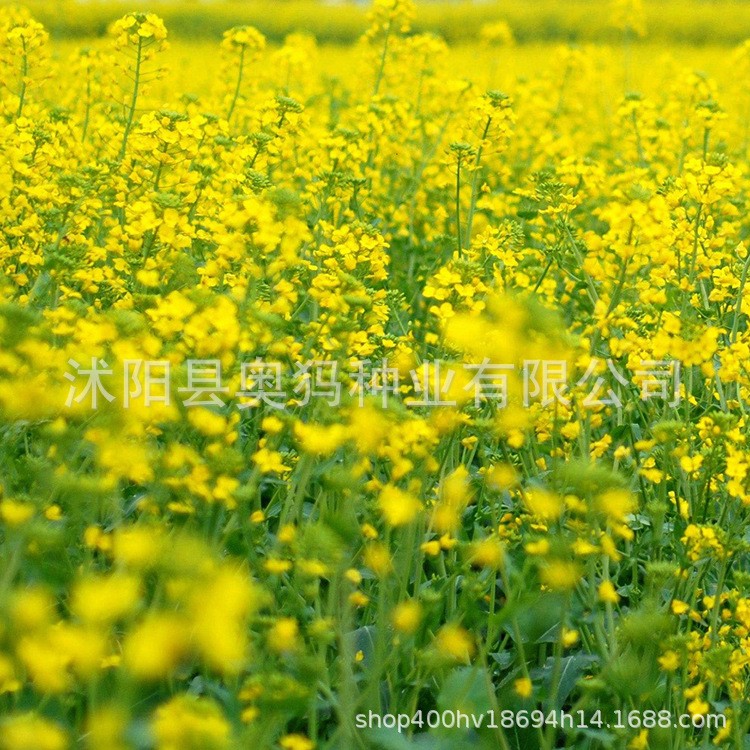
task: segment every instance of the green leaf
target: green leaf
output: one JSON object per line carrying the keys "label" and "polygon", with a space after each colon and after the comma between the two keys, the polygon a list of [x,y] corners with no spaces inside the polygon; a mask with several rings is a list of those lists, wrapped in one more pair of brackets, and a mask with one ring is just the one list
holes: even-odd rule
{"label": "green leaf", "polygon": [[477,667],[463,667],[453,671],[446,680],[440,693],[437,698],[437,705],[440,710],[460,711],[470,715],[477,715],[485,713],[492,708],[487,691],[487,678],[484,670]]}
{"label": "green leaf", "polygon": [[396,729],[376,728],[367,730],[364,734],[371,747],[381,750],[414,750],[415,746],[407,737]]}

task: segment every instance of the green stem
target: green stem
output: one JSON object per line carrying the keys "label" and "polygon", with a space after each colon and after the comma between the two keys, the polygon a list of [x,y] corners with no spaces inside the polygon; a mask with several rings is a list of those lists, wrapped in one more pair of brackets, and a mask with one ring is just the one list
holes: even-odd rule
{"label": "green stem", "polygon": [[128,138],[134,121],[139,90],[142,59],[143,39],[139,36],[136,58],[133,93],[120,151],[118,159],[122,162],[126,153]]}
{"label": "green stem", "polygon": [[460,257],[462,253],[462,238],[460,212],[460,192],[461,170],[461,155],[459,154],[457,159],[456,182],[455,200],[456,218],[456,227],[458,251]]}
{"label": "green stem", "polygon": [[742,269],[736,304],[734,314],[730,337],[730,342],[735,343],[739,327],[739,320],[741,312],[744,288],[746,284],[748,272],[750,268],[750,251],[748,251],[747,256],[744,261]]}
{"label": "green stem", "polygon": [[373,91],[373,96],[377,96],[383,78],[389,44],[392,25],[392,19],[388,24],[385,34],[383,49],[380,60],[379,67]]}
{"label": "green stem", "polygon": [[86,100],[86,106],[82,131],[81,141],[85,142],[87,135],[89,124],[91,104],[91,86],[90,71],[87,75]]}
{"label": "green stem", "polygon": [[245,48],[241,46],[237,80],[235,90],[233,96],[227,115],[227,120],[230,120],[233,114],[236,104],[238,100],[242,82],[244,69]]}
{"label": "green stem", "polygon": [[26,46],[26,40],[22,38],[23,52],[21,67],[21,78],[19,94],[19,104],[17,112],[17,118],[21,117],[25,101],[26,87],[26,80],[28,73],[28,56]]}
{"label": "green stem", "polygon": [[686,293],[683,302],[681,313],[684,317],[690,302],[690,291],[694,288],[698,252],[703,205],[699,204],[696,214],[694,228],[694,232],[692,252],[688,274],[688,279],[689,289]]}
{"label": "green stem", "polygon": [[465,235],[468,247],[471,243],[472,227],[476,204],[477,196],[477,189],[480,170],[480,165],[483,152],[483,144],[488,135],[493,118],[489,116],[483,132],[480,145],[477,152],[474,167],[474,173],[472,178],[471,197],[467,220],[466,232]]}

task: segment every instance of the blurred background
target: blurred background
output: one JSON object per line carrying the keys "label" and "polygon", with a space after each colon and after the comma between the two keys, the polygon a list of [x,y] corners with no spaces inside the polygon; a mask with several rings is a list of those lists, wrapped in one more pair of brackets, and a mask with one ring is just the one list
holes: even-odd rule
{"label": "blurred background", "polygon": [[[365,0],[113,0],[32,0],[11,2],[0,0],[0,5],[25,4],[56,38],[90,38],[104,35],[109,23],[127,12],[135,10],[154,10],[163,18],[173,38],[219,39],[224,30],[236,25],[249,24],[257,27],[273,42],[282,40],[290,32],[303,31],[312,34],[322,43],[351,43],[366,27],[369,2]],[[443,0],[422,3],[413,30],[417,32],[429,31],[439,34],[451,43],[475,40],[484,25],[500,18],[509,23],[517,42],[609,42],[620,38],[620,32],[612,23],[612,3],[595,0]],[[750,1],[731,0],[622,0],[620,10],[626,17],[632,8],[640,14],[642,8],[649,41],[698,45],[735,45],[750,37]]]}

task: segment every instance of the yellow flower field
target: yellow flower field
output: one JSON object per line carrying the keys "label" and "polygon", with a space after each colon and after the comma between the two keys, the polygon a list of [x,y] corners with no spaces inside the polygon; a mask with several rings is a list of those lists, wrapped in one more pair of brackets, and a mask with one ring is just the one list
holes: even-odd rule
{"label": "yellow flower field", "polygon": [[[750,748],[750,325],[750,40],[735,47],[718,34],[706,48],[687,45],[678,32],[679,12],[648,41],[658,11],[631,0],[590,7],[587,29],[608,29],[607,37],[572,46],[539,38],[521,45],[500,10],[454,46],[418,27],[421,8],[408,0],[375,0],[362,38],[345,46],[319,42],[303,27],[278,43],[250,25],[227,29],[221,40],[176,38],[155,12],[114,16],[104,37],[54,39],[25,7],[0,6],[0,740],[0,750],[449,750]],[[67,5],[85,20],[103,8]]]}

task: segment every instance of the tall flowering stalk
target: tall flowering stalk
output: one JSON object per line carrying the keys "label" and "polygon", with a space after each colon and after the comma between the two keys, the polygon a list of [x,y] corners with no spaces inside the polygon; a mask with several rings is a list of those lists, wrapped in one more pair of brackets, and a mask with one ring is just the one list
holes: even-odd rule
{"label": "tall flowering stalk", "polygon": [[380,43],[381,47],[373,90],[373,97],[378,95],[384,77],[385,69],[393,37],[399,34],[407,34],[411,28],[411,23],[415,15],[415,7],[412,0],[375,0],[369,19],[369,27],[365,35],[366,40],[371,44]]}
{"label": "tall flowering stalk", "polygon": [[32,67],[34,73],[44,70],[44,64],[48,56],[47,51],[49,36],[42,25],[30,17],[25,10],[11,8],[3,10],[0,19],[0,63],[4,71],[0,76],[6,86],[11,87],[13,81],[18,81],[15,93],[18,99],[15,117],[20,118],[23,114],[29,88],[38,81],[32,74]]}
{"label": "tall flowering stalk", "polygon": [[232,55],[237,55],[237,77],[233,92],[227,109],[226,120],[231,120],[241,94],[245,67],[250,63],[258,59],[266,45],[265,37],[255,28],[248,26],[239,26],[224,32],[221,48]]}
{"label": "tall flowering stalk", "polygon": [[110,29],[110,34],[114,37],[116,49],[135,55],[133,61],[127,68],[128,76],[132,82],[132,87],[126,107],[125,124],[118,158],[120,162],[126,155],[128,140],[134,121],[143,78],[144,66],[157,51],[163,50],[166,46],[167,31],[162,20],[153,13],[130,13],[114,23]]}

